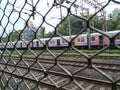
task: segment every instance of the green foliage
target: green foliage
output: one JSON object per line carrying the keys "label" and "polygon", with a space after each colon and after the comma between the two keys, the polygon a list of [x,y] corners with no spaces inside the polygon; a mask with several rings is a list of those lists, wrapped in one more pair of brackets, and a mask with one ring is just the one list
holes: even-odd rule
{"label": "green foliage", "polygon": [[[64,36],[70,35],[69,34],[69,23],[70,23],[71,33],[71,35],[74,35],[80,32],[85,26],[85,21],[83,21],[80,19],[73,16],[70,16],[70,22],[69,21],[67,17],[57,28],[57,32]],[[107,21],[107,28],[108,30],[106,31],[119,30],[120,30],[120,11],[118,11],[117,14],[113,13],[109,14]],[[98,16],[94,16],[91,21],[91,25],[96,28],[102,30],[103,30],[103,26],[104,24],[102,18]],[[11,32],[8,36],[0,38],[2,39],[0,40],[6,42],[12,40],[10,41],[15,41],[19,39],[19,37],[18,37],[21,31],[22,30],[18,30],[18,31]],[[53,36],[55,31],[51,31],[47,33],[45,33],[45,27],[41,27],[39,30],[40,33],[39,37],[42,38],[48,38]],[[35,39],[36,34],[37,33],[32,31],[30,36],[29,38],[31,41],[34,37]]]}
{"label": "green foliage", "polygon": [[111,13],[109,16],[108,20],[107,21],[108,31],[117,30],[119,30],[120,28],[120,12],[118,12],[115,16],[114,13]]}
{"label": "green foliage", "polygon": [[18,38],[20,31],[21,33],[21,30],[17,30],[19,31],[16,31],[12,33],[11,34],[11,41],[15,41],[18,40],[19,36]]}
{"label": "green foliage", "polygon": [[[107,22],[104,21],[103,18],[102,18],[98,16],[94,16],[91,21],[91,25],[96,28],[104,31],[106,27],[107,26],[107,31],[118,30],[120,30],[120,10],[115,16],[114,13],[109,14],[109,18],[105,21]],[[84,24],[85,22],[79,19],[80,18],[76,18],[72,16],[70,18],[71,30],[71,34],[74,35],[78,33],[85,27]],[[69,35],[68,27],[68,23],[69,24],[67,19],[61,24],[62,25],[58,27],[58,32],[63,35],[65,36]],[[106,24],[106,25],[105,27],[105,22]]]}
{"label": "green foliage", "polygon": [[83,30],[84,26],[84,22],[81,20],[72,16],[70,16],[70,22],[69,21],[68,18],[58,27],[58,33],[60,33],[60,34],[65,36],[69,35],[69,24],[70,23],[71,33],[71,35],[74,35],[80,32],[82,28]]}
{"label": "green foliage", "polygon": [[41,27],[39,31],[40,33],[40,38],[44,38],[45,36],[45,27]]}
{"label": "green foliage", "polygon": [[103,30],[103,21],[99,16],[95,16],[92,20],[91,22],[92,26],[98,29]]}
{"label": "green foliage", "polygon": [[21,31],[22,30],[18,30],[18,31],[11,32],[10,34],[6,36],[1,38],[1,41],[4,42],[15,41],[19,39],[19,35]]}
{"label": "green foliage", "polygon": [[45,33],[45,38],[49,38],[53,36],[54,32],[54,31],[50,32],[49,31],[46,35]]}

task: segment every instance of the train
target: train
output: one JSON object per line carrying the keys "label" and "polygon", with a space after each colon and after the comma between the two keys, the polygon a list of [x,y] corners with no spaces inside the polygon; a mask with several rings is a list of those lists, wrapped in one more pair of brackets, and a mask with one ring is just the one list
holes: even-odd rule
{"label": "train", "polygon": [[[120,45],[120,30],[113,30],[115,31],[111,31],[105,32],[106,34],[112,37],[112,36],[116,36],[114,42],[112,43],[111,41],[110,43],[110,39],[107,37],[99,33],[91,33],[90,36],[90,43],[88,43],[88,34],[81,34],[76,37],[76,35],[66,36],[59,37],[45,38],[38,38],[31,41],[24,41],[26,40],[21,41],[2,43],[0,43],[0,49],[6,49],[4,48],[11,49],[19,49],[24,50],[22,49],[27,49],[29,48],[38,50],[39,49],[43,49],[47,47],[50,49],[54,49],[54,50],[58,49],[62,49],[70,47],[71,45],[79,49],[98,49],[103,48],[101,47],[111,44],[111,43],[113,44],[112,45],[116,44],[116,45]],[[111,47],[115,47],[114,46],[112,46],[110,45]]]}

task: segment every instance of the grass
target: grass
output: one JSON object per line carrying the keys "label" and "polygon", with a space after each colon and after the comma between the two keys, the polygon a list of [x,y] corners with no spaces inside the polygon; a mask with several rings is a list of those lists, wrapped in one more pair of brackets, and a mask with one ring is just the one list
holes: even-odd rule
{"label": "grass", "polygon": [[[120,54],[120,50],[107,50],[103,51],[103,53],[116,54]],[[92,53],[94,53],[100,50],[80,50],[81,52],[91,54]],[[60,53],[64,50],[51,50],[55,53]],[[68,53],[75,53],[77,52],[73,50],[69,50]]]}
{"label": "grass", "polygon": [[[113,50],[107,50],[103,51],[100,55],[111,55],[120,56],[119,53],[120,55],[120,50],[114,49],[115,50],[111,49]],[[10,50],[7,51],[6,52],[5,50],[4,55],[8,55],[8,57],[11,52],[13,56],[14,55],[18,55],[16,56],[20,55],[17,53],[19,52],[20,53],[22,54],[24,51],[25,50],[18,50],[18,52],[15,50],[14,51]],[[28,51],[23,54],[26,55],[32,55],[32,52],[31,51],[35,52],[34,53],[38,54],[43,51],[41,50],[30,50],[32,51],[27,50]],[[93,54],[97,52],[99,50],[79,50],[82,52],[88,54]],[[74,50],[68,50],[68,51],[64,53],[68,54],[66,53],[72,54],[76,54],[78,53]],[[65,50],[50,50],[51,52],[56,53],[61,53]],[[1,50],[1,54],[3,51],[4,50]],[[45,52],[43,53],[47,53],[49,52]]]}

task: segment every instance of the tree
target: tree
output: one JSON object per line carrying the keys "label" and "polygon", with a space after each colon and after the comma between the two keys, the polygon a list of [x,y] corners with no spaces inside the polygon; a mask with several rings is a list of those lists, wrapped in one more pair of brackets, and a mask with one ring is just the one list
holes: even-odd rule
{"label": "tree", "polygon": [[117,27],[116,25],[116,30],[118,30],[119,29],[120,31],[120,11],[117,15],[116,19]]}
{"label": "tree", "polygon": [[[85,26],[85,24],[86,22],[77,17],[71,16],[70,17],[70,21],[71,22],[67,22],[69,21],[67,17],[57,28],[57,32],[64,36],[68,36],[69,34],[69,26],[68,28],[69,23],[70,23],[71,27],[71,35],[75,35],[81,31]],[[108,31],[116,30],[120,30],[120,9],[118,9],[114,10],[111,14],[108,15],[107,23],[107,27]],[[19,39],[19,37],[18,37],[20,33],[23,30],[18,30],[13,32],[12,32],[7,36],[2,37],[1,40],[2,41],[6,42],[10,40],[13,41],[15,41]],[[94,16],[91,21],[91,25],[96,28],[102,30],[103,30],[103,20],[102,18],[98,16]],[[50,31],[52,32],[45,33],[45,27],[42,27],[38,30],[40,34],[39,35],[40,38],[48,38],[53,36],[55,32],[56,31]],[[31,40],[35,38],[37,34],[36,33],[36,32],[31,30],[31,34],[29,39]],[[86,18],[88,17],[86,16],[85,16]],[[56,34],[55,36],[57,36]]]}
{"label": "tree", "polygon": [[117,16],[112,16],[115,14],[110,14],[107,21],[108,29],[109,31],[116,30],[120,29],[120,12],[115,15]]}
{"label": "tree", "polygon": [[103,30],[103,26],[104,22],[103,24],[103,18],[99,17],[100,16],[95,16],[92,20],[91,22],[93,27],[94,27],[98,29]]}
{"label": "tree", "polygon": [[54,32],[54,31],[50,32],[49,32],[45,34],[45,38],[49,38],[53,36]]}
{"label": "tree", "polygon": [[45,27],[41,27],[39,31],[40,35],[40,38],[44,38],[45,36]]}
{"label": "tree", "polygon": [[11,34],[11,41],[15,41],[18,40],[19,36],[18,38],[20,31],[21,33],[21,30],[17,30],[19,31],[16,31],[12,33]]}
{"label": "tree", "polygon": [[65,36],[69,35],[69,26],[68,26],[70,22],[71,27],[71,34],[74,35],[80,32],[82,28],[83,29],[84,28],[83,23],[85,22],[83,21],[78,18],[71,16],[70,17],[70,21],[69,23],[68,18],[58,27],[58,33],[59,33]]}

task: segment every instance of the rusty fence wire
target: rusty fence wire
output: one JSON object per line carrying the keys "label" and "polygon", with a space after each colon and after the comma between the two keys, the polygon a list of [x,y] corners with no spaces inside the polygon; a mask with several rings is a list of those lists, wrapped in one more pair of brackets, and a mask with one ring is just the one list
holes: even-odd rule
{"label": "rusty fence wire", "polygon": [[[120,50],[120,46],[114,43],[116,38],[120,33],[120,32],[116,33],[117,34],[111,35],[107,34],[106,32],[108,28],[105,19],[106,21],[105,9],[109,8],[108,6],[112,4],[119,6],[120,2],[119,0],[62,0],[0,0],[0,90],[89,90],[92,86],[97,87],[91,90],[120,90],[120,85],[119,87],[120,79],[120,73],[118,70],[115,78],[110,75],[111,73],[105,71],[97,67],[97,65],[94,65],[95,58],[103,53],[108,50],[109,51],[111,45],[115,45],[113,46]],[[101,34],[109,40],[109,45],[103,45],[102,48],[97,49],[94,53],[88,54],[83,52],[81,48],[75,47],[73,44],[77,37],[80,35],[87,33],[87,44],[89,49],[91,48],[90,41],[90,33],[93,32]],[[59,54],[55,49],[49,48],[49,42],[53,43],[52,39],[53,40],[56,36],[66,42],[68,46],[61,49],[63,50],[58,50]],[[77,20],[84,22],[81,23],[82,29],[77,28],[78,32],[72,37],[71,29],[72,29],[71,17],[73,17]],[[92,21],[96,15],[100,16],[103,20],[103,26],[102,30],[95,27]],[[67,27],[68,35],[66,39],[63,34],[59,33],[59,28],[63,26],[63,25],[66,20],[68,20],[68,29]],[[71,66],[63,65],[66,63],[60,62],[64,59],[77,61],[78,67],[74,67],[75,63]],[[45,33],[54,32],[49,38],[42,38],[38,37],[43,33],[39,31],[45,28]],[[34,40],[38,40],[41,44],[41,48],[31,48]],[[81,61],[86,62],[80,69]],[[98,89],[96,83],[101,82],[97,85],[103,89]],[[95,83],[91,84],[91,79],[93,79]],[[70,54],[70,51],[72,51],[76,54]],[[104,60],[98,61],[104,64]],[[109,88],[104,89],[104,86]],[[117,58],[119,63],[119,57]],[[111,62],[113,60],[109,59]],[[59,43],[59,41],[56,42]],[[22,49],[19,48],[22,47]]]}

